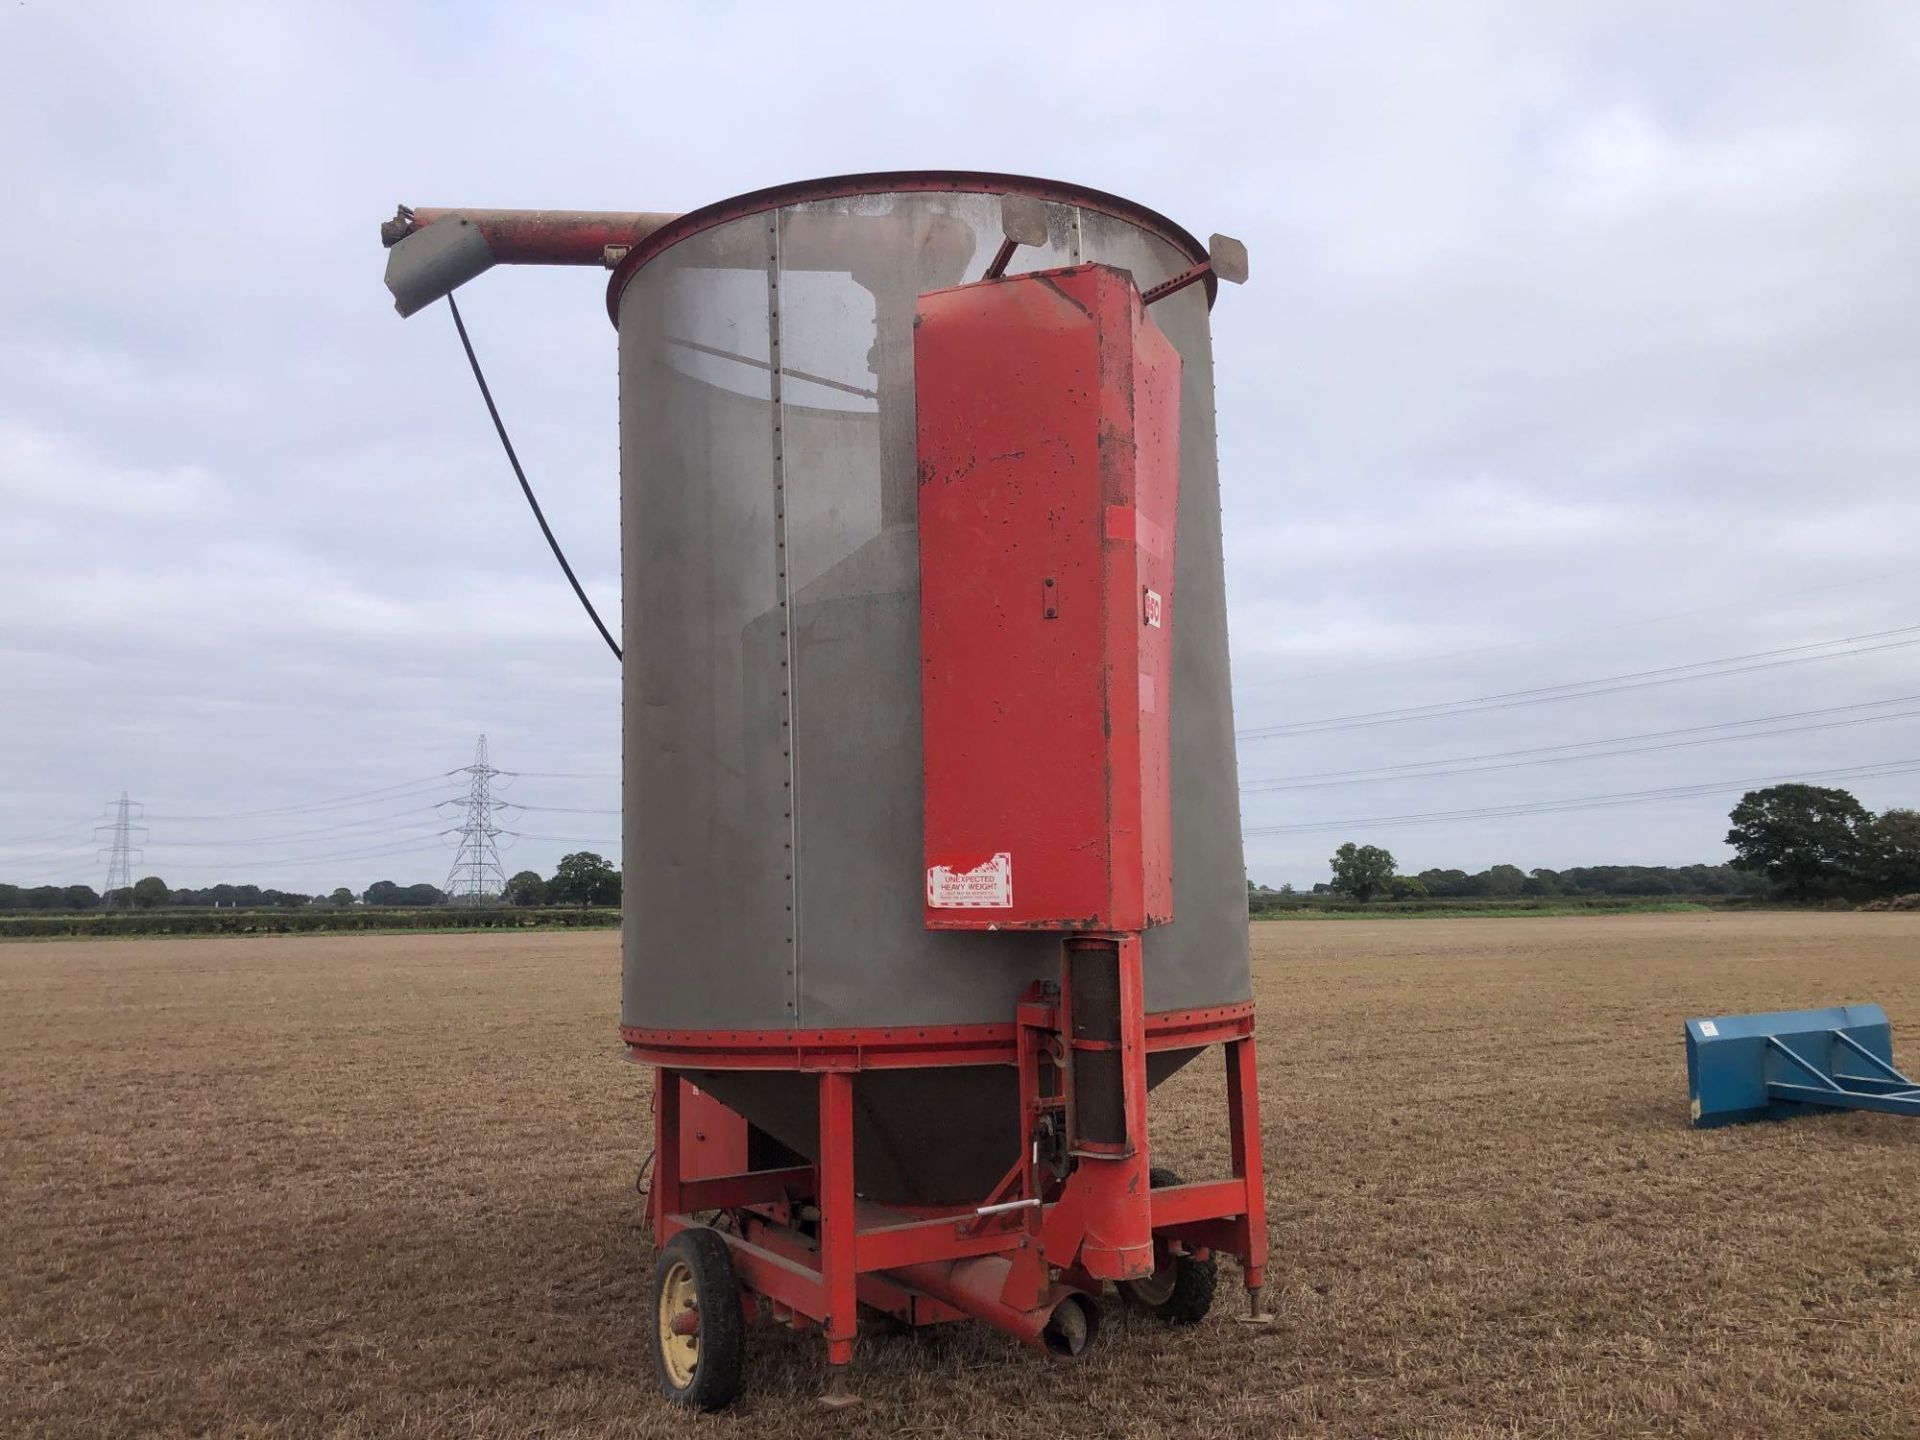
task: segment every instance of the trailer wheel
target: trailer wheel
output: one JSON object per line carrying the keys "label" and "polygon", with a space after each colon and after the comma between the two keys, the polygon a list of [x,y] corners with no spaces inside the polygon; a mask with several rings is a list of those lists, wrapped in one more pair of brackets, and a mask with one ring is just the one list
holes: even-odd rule
{"label": "trailer wheel", "polygon": [[703,1227],[678,1232],[661,1250],[656,1261],[654,1288],[655,1313],[654,1354],[660,1389],[669,1401],[695,1410],[714,1411],[729,1405],[740,1394],[743,1372],[745,1327],[739,1288],[728,1246],[717,1232]]}
{"label": "trailer wheel", "polygon": [[[1212,1255],[1204,1260],[1172,1253],[1156,1241],[1159,1263],[1153,1275],[1144,1279],[1118,1282],[1117,1289],[1123,1301],[1137,1308],[1149,1310],[1171,1326],[1199,1323],[1210,1311],[1217,1285],[1217,1265]],[[1184,1183],[1173,1170],[1155,1167],[1150,1171],[1152,1187],[1163,1188]]]}

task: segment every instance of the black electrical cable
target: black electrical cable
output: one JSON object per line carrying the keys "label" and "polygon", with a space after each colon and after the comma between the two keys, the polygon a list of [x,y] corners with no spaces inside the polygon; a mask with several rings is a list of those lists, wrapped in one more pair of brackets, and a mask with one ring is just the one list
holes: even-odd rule
{"label": "black electrical cable", "polygon": [[621,649],[609,632],[575,574],[548,523],[523,470],[486,381],[454,298],[448,293],[447,301],[470,367],[511,466],[536,520],[562,570],[584,608],[617,660],[623,659]]}

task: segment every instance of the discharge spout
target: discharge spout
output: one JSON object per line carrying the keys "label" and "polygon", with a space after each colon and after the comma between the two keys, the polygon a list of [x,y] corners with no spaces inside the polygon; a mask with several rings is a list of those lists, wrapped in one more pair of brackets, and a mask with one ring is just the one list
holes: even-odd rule
{"label": "discharge spout", "polygon": [[570,265],[613,267],[633,248],[677,216],[661,212],[604,212],[455,208],[401,208],[380,227],[381,241],[390,250],[385,280],[403,317],[417,312],[497,264]]}

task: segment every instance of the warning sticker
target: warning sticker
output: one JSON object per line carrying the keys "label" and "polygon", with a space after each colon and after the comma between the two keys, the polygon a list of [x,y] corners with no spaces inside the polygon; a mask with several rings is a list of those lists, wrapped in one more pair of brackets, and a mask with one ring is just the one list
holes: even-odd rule
{"label": "warning sticker", "polygon": [[1146,626],[1153,628],[1161,628],[1163,604],[1161,594],[1150,588],[1145,588],[1143,594],[1143,619]]}
{"label": "warning sticker", "polygon": [[1700,1032],[1703,1037],[1717,1038],[1719,1033],[1715,1022],[1710,1020],[1700,1021]]}
{"label": "warning sticker", "polygon": [[927,872],[927,904],[935,908],[1011,908],[1011,857],[1009,852],[999,852],[975,868],[957,871],[943,864],[930,867]]}

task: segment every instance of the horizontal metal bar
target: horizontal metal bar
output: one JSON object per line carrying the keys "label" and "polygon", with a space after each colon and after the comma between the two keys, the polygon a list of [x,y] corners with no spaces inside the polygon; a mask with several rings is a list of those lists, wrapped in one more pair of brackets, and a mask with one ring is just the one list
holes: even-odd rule
{"label": "horizontal metal bar", "polygon": [[[758,1031],[688,1031],[624,1026],[621,1033],[632,1061],[674,1069],[756,1069],[779,1070],[856,1069],[1019,1064],[1016,1029],[1055,1030],[1059,1021],[1054,1008],[1022,1001],[1017,1024],[989,1023],[932,1026]],[[1251,1000],[1220,1006],[1147,1014],[1147,1051],[1191,1049],[1247,1038],[1255,1026]]]}
{"label": "horizontal metal bar", "polygon": [[1244,1264],[1251,1250],[1248,1220],[1244,1215],[1231,1218],[1197,1221],[1186,1224],[1154,1229],[1155,1238],[1181,1242],[1190,1249],[1217,1251],[1240,1258]]}
{"label": "horizontal metal bar", "polygon": [[1912,1082],[1884,1079],[1877,1076],[1864,1076],[1844,1075],[1839,1077],[1842,1089],[1871,1094],[1900,1094],[1915,1093],[1916,1089]]}
{"label": "horizontal metal bar", "polygon": [[[878,1274],[862,1274],[857,1277],[857,1294],[861,1302],[892,1315],[906,1324],[920,1326],[964,1320],[966,1316],[932,1297],[906,1287]],[[766,1223],[749,1221],[748,1241],[803,1268],[817,1273],[819,1260],[817,1244],[794,1231]]]}
{"label": "horizontal metal bar", "polygon": [[1920,1097],[1914,1097],[1841,1090],[1825,1090],[1814,1087],[1770,1082],[1767,1088],[1770,1098],[1838,1109],[1851,1109],[1920,1117]]}
{"label": "horizontal metal bar", "polygon": [[1039,1207],[1043,1203],[1038,1196],[976,1207],[973,1213],[977,1216],[989,1216],[1024,1209]]}
{"label": "horizontal metal bar", "polygon": [[684,1180],[681,1184],[679,1204],[685,1212],[734,1208],[788,1199],[789,1194],[812,1195],[815,1185],[814,1168],[808,1164],[793,1167]]}
{"label": "horizontal metal bar", "polygon": [[1829,1032],[1832,1037],[1848,1047],[1888,1077],[1910,1088],[1915,1087],[1917,1083],[1858,1043],[1843,1030],[1835,1029]]}
{"label": "horizontal metal bar", "polygon": [[1246,1186],[1244,1180],[1225,1180],[1156,1188],[1151,1191],[1151,1225],[1157,1230],[1170,1226],[1238,1216],[1247,1212]]}
{"label": "horizontal metal bar", "polygon": [[1017,1250],[1028,1238],[1024,1228],[1003,1228],[961,1233],[956,1219],[946,1218],[861,1230],[855,1237],[855,1269],[861,1273],[888,1271],[910,1266]]}
{"label": "horizontal metal bar", "polygon": [[[737,1274],[749,1287],[816,1323],[824,1318],[829,1310],[824,1280],[818,1271],[732,1233],[714,1230],[729,1247]],[[661,1242],[684,1229],[701,1228],[696,1218],[685,1213],[666,1216]]]}

